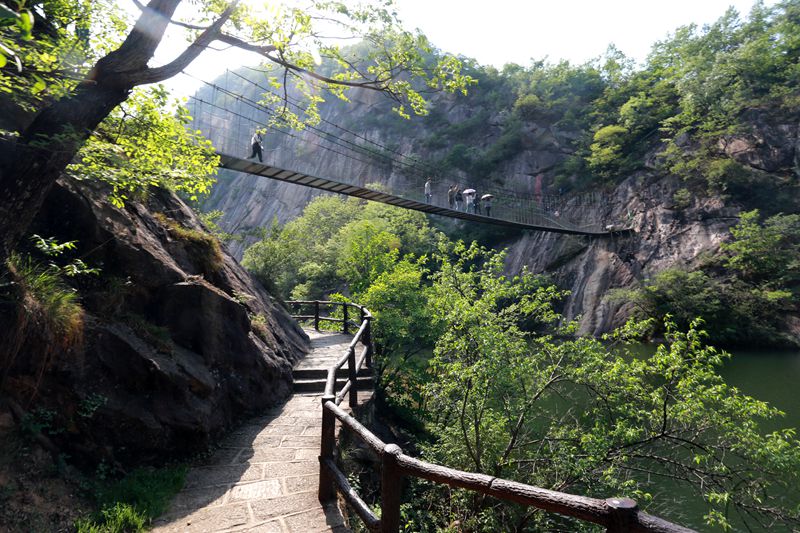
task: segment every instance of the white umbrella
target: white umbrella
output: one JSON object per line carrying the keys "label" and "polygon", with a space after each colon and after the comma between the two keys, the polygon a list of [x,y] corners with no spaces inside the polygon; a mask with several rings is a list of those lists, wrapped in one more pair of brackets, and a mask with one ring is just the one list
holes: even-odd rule
{"label": "white umbrella", "polygon": [[476,193],[476,191],[477,190],[469,188],[471,189],[465,189],[463,192],[463,194],[467,195],[471,195]]}
{"label": "white umbrella", "polygon": [[493,195],[491,194],[485,194],[480,198],[483,200],[489,199],[493,198]]}

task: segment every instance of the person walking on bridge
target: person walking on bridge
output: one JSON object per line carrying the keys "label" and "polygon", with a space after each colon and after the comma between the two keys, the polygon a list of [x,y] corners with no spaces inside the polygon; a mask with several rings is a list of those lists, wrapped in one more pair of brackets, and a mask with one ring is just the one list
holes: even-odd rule
{"label": "person walking on bridge", "polygon": [[431,180],[432,179],[428,178],[424,185],[424,192],[426,200],[426,203],[430,204],[432,196],[431,191]]}
{"label": "person walking on bridge", "polygon": [[453,184],[449,187],[448,192],[448,204],[450,209],[453,209],[455,205],[455,197],[457,188],[455,184]]}
{"label": "person walking on bridge", "polygon": [[253,135],[251,139],[251,144],[252,150],[251,155],[246,159],[253,159],[257,154],[259,162],[263,162],[262,147],[262,139],[261,135],[257,129]]}
{"label": "person walking on bridge", "polygon": [[459,187],[456,187],[455,196],[455,208],[458,212],[459,211],[461,210],[461,203],[463,202],[464,198],[463,194]]}

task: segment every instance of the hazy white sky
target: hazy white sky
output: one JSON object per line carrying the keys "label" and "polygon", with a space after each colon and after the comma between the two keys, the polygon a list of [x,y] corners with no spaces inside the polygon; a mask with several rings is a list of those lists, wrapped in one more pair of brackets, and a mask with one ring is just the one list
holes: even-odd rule
{"label": "hazy white sky", "polygon": [[[531,61],[546,58],[553,63],[564,58],[576,65],[600,56],[611,42],[628,56],[640,62],[645,59],[653,43],[664,38],[680,26],[694,23],[701,26],[715,21],[732,5],[743,16],[748,14],[755,0],[396,0],[398,14],[408,28],[420,28],[439,49],[474,58],[481,64],[499,66],[512,62],[527,66]],[[258,56],[234,51],[205,53],[186,71],[209,81],[226,70],[243,64],[258,64]],[[190,95],[200,83],[179,75],[166,84],[176,92]],[[182,47],[183,41],[173,41],[160,49],[160,61],[169,60],[169,49]],[[778,0],[765,0],[766,5],[773,5]]]}
{"label": "hazy white sky", "polygon": [[[638,61],[644,60],[652,44],[666,36],[680,26],[696,23],[701,26],[716,21],[731,5],[743,16],[748,14],[755,0],[397,0],[399,14],[409,27],[421,29],[440,49],[478,59],[478,63],[499,66],[511,62],[528,65],[531,59],[541,59],[547,56],[552,63],[564,58],[573,63],[581,63],[601,55],[610,43],[614,43],[622,52]],[[768,6],[776,2],[766,0]]]}

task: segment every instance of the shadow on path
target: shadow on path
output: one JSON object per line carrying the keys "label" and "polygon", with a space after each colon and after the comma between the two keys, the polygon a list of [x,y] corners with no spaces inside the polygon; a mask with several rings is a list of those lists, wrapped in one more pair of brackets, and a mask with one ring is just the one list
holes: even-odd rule
{"label": "shadow on path", "polygon": [[[174,499],[168,511],[154,522],[154,533],[211,533],[220,532],[309,533],[327,531],[346,532],[342,517],[335,505],[323,507],[317,499],[319,467],[318,461],[321,427],[320,394],[296,394],[280,406],[269,410],[265,415],[251,419],[224,439],[221,446],[205,464],[189,471],[184,488]],[[340,356],[346,349],[352,337],[323,333],[324,345],[319,347],[331,357]],[[321,355],[316,349],[309,356]],[[337,336],[339,344],[332,342]]]}

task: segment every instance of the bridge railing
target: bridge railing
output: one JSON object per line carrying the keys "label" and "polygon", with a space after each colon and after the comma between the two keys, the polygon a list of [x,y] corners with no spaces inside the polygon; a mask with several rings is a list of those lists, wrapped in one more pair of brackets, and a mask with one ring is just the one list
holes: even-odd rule
{"label": "bridge railing", "polygon": [[[320,454],[319,499],[323,502],[334,501],[338,492],[369,530],[384,533],[397,533],[401,530],[400,513],[403,480],[407,477],[421,478],[452,487],[472,490],[501,500],[513,502],[604,526],[609,533],[688,533],[692,530],[640,511],[635,501],[628,498],[599,499],[563,493],[487,475],[463,471],[422,461],[404,454],[399,446],[385,443],[338,405],[349,392],[349,404],[352,410],[357,407],[356,383],[357,375],[363,364],[369,366],[372,353],[371,327],[372,315],[364,306],[325,301],[288,301],[289,305],[314,306],[314,315],[292,315],[299,320],[313,320],[318,330],[320,321],[342,322],[344,333],[348,331],[348,319],[320,315],[320,307],[341,306],[344,314],[349,309],[357,309],[361,317],[361,323],[346,351],[328,371],[326,387],[322,400],[322,428]],[[380,457],[381,473],[380,518],[376,515],[351,485],[336,463],[336,419]],[[336,394],[336,374],[347,363],[348,379]],[[363,346],[360,357],[356,359],[356,347],[360,342]]]}

